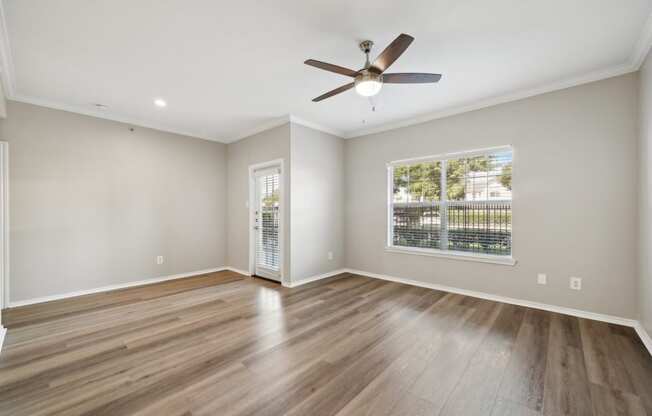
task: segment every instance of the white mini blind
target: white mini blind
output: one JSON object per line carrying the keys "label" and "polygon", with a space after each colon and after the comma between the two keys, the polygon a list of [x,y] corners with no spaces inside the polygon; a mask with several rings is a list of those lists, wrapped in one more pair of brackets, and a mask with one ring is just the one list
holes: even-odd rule
{"label": "white mini blind", "polygon": [[257,198],[256,224],[258,231],[256,245],[256,265],[265,269],[277,272],[280,270],[279,224],[280,216],[279,185],[280,176],[277,170],[269,170],[256,175],[257,187]]}
{"label": "white mini blind", "polygon": [[506,256],[511,256],[512,242],[512,149],[507,147],[481,151],[476,151],[409,161],[393,162],[389,166],[389,246]]}

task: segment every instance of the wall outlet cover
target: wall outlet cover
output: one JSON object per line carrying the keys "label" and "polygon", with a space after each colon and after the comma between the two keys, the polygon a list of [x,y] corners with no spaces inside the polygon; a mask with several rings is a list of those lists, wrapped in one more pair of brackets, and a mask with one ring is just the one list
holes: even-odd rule
{"label": "wall outlet cover", "polygon": [[546,285],[547,283],[547,275],[543,273],[539,273],[537,276],[537,283],[541,285]]}
{"label": "wall outlet cover", "polygon": [[580,277],[576,277],[572,276],[571,278],[570,276],[570,289],[577,290],[581,290],[582,286],[582,280]]}

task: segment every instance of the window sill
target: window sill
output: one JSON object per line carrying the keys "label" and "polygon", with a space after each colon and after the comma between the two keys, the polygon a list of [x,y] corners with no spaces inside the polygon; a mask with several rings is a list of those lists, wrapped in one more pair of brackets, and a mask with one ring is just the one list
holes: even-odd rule
{"label": "window sill", "polygon": [[455,252],[432,249],[425,249],[405,247],[387,246],[385,249],[386,252],[395,253],[417,255],[445,258],[456,260],[478,262],[512,266],[516,265],[516,260],[510,256],[485,255],[460,252]]}

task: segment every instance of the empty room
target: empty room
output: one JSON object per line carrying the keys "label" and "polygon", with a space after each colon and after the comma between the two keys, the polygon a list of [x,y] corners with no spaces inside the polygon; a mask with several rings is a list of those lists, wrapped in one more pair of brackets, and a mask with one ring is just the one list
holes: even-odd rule
{"label": "empty room", "polygon": [[86,415],[193,416],[652,416],[652,0],[499,0],[312,1],[0,0],[0,416]]}

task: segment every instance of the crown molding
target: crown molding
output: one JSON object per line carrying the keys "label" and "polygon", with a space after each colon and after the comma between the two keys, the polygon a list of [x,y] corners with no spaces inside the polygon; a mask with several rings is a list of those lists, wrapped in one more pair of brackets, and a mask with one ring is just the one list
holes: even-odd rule
{"label": "crown molding", "polygon": [[639,39],[634,48],[630,60],[633,71],[639,70],[643,64],[652,46],[652,13],[648,17],[639,37]]}
{"label": "crown molding", "polygon": [[290,123],[291,118],[290,115],[287,115],[276,118],[260,123],[253,127],[242,131],[237,134],[226,139],[221,142],[228,143],[233,143],[245,138],[249,137],[262,132],[268,130],[278,127],[285,124]]}
{"label": "crown molding", "polygon": [[533,88],[513,92],[480,100],[469,104],[446,108],[433,112],[393,122],[382,124],[378,126],[360,129],[348,132],[343,137],[347,139],[369,135],[397,129],[459,114],[510,102],[546,93],[564,89],[638,71],[645,60],[652,46],[652,14],[649,14],[637,41],[632,50],[629,60],[625,63],[601,70],[594,71],[583,75],[569,78]]}
{"label": "crown molding", "polygon": [[291,122],[346,139],[359,137],[409,126],[518,100],[633,72],[639,70],[652,46],[652,13],[648,16],[640,35],[627,62],[613,67],[570,78],[533,88],[511,92],[506,94],[483,99],[468,104],[450,107],[413,117],[366,128],[349,131],[341,131],[306,120],[290,114],[270,120],[236,134],[225,139],[208,136],[192,132],[183,131],[160,124],[114,114],[107,111],[99,111],[19,94],[16,88],[15,75],[4,9],[4,0],[0,0],[0,79],[7,99],[66,111],[124,123],[223,143],[231,143],[272,128]]}
{"label": "crown molding", "polygon": [[333,129],[324,126],[296,116],[292,114],[288,114],[259,124],[252,128],[244,131],[223,141],[225,143],[233,143],[256,134],[275,128],[288,123],[300,125],[306,127],[342,138],[344,137],[344,133],[340,131]]}
{"label": "crown molding", "polygon": [[4,5],[4,0],[0,0],[0,80],[6,96],[11,97],[15,95],[15,83],[13,62],[5,16]]}
{"label": "crown molding", "polygon": [[176,129],[157,123],[152,123],[129,117],[114,114],[105,110],[95,110],[79,106],[75,106],[43,99],[19,94],[7,97],[8,100],[69,112],[93,117],[145,128],[206,140],[223,143],[223,141],[216,138],[193,132]]}
{"label": "crown molding", "polygon": [[292,123],[323,132],[332,135],[342,138],[345,138],[345,133],[341,131],[324,126],[298,117],[291,114],[289,118]]}
{"label": "crown molding", "polygon": [[447,108],[434,112],[394,122],[387,123],[372,127],[357,130],[347,133],[344,138],[349,139],[393,130],[464,113],[498,105],[568,88],[625,74],[635,71],[630,64],[619,65],[605,70],[597,71],[577,77],[555,82],[530,89],[522,90],[477,101],[470,104]]}
{"label": "crown molding", "polygon": [[17,93],[14,69],[4,7],[4,0],[0,0],[0,78],[6,99],[19,102],[55,109],[123,123],[127,124],[196,138],[219,142],[223,142],[216,138],[193,132],[180,130],[158,123],[154,123],[148,122],[134,118],[114,114],[109,111],[101,111],[40,98],[32,97]]}

